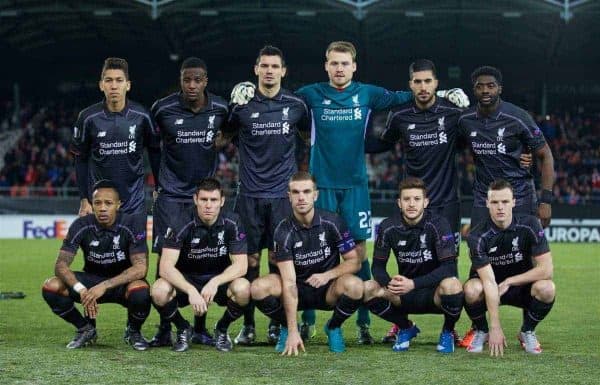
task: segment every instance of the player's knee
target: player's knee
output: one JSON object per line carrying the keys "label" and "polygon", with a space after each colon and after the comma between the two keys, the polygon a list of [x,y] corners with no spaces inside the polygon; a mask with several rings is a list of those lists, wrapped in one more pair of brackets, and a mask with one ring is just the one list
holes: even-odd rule
{"label": "player's knee", "polygon": [[247,301],[250,296],[250,285],[249,281],[243,278],[238,278],[230,283],[229,288],[233,296],[239,304],[240,301]]}
{"label": "player's knee", "polygon": [[364,300],[367,301],[371,300],[372,298],[379,297],[380,291],[381,293],[381,287],[376,280],[370,280],[368,281],[363,282],[364,286]]}
{"label": "player's knee", "polygon": [[464,284],[463,289],[465,298],[465,302],[471,304],[480,301],[483,297],[483,285],[479,279],[470,279]]}
{"label": "player's knee", "polygon": [[170,301],[173,288],[166,280],[162,279],[158,279],[151,287],[150,293],[152,300],[155,304],[159,306],[163,306]]}
{"label": "player's knee", "polygon": [[58,294],[63,292],[66,288],[66,287],[62,281],[57,277],[52,277],[50,278],[49,278],[44,282],[42,287],[42,291],[49,292],[53,292]]}
{"label": "player's knee", "polygon": [[351,298],[356,299],[362,298],[364,293],[364,285],[363,281],[359,278],[353,275],[346,274],[341,277],[344,293]]}
{"label": "player's knee", "polygon": [[451,295],[460,293],[462,290],[462,286],[459,280],[455,277],[449,277],[451,278],[446,278],[441,281],[439,285],[441,295]]}
{"label": "player's knee", "polygon": [[549,303],[553,301],[555,296],[555,285],[553,281],[549,280],[541,280],[535,282],[532,286],[531,293],[534,297],[543,302]]}
{"label": "player's knee", "polygon": [[150,291],[149,287],[147,283],[143,281],[134,281],[128,285],[126,293],[126,297],[129,302],[139,304],[147,303],[149,304],[151,300],[150,297]]}
{"label": "player's knee", "polygon": [[260,300],[263,299],[269,295],[268,290],[268,286],[267,279],[265,278],[258,278],[251,283],[250,290],[252,299],[256,300]]}

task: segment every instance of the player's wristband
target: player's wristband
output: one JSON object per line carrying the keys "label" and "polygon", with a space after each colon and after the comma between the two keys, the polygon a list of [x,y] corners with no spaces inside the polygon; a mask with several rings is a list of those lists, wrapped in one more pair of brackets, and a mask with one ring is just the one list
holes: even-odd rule
{"label": "player's wristband", "polygon": [[543,189],[541,192],[540,201],[540,203],[551,204],[552,204],[553,200],[553,195],[552,191]]}
{"label": "player's wristband", "polygon": [[80,282],[78,282],[74,285],[73,286],[73,290],[78,293],[87,288]]}

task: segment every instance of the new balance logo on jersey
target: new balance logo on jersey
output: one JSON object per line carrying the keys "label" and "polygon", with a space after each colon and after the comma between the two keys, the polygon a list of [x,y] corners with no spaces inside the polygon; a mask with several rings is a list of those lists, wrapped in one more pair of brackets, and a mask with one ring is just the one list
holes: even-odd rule
{"label": "new balance logo on jersey", "polygon": [[299,241],[295,243],[294,248],[298,248],[302,247],[303,243],[302,241]]}
{"label": "new balance logo on jersey", "polygon": [[416,125],[414,124],[410,124],[407,126],[407,130],[411,130],[415,129]]}
{"label": "new balance logo on jersey", "polygon": [[250,117],[254,119],[259,118],[259,114],[260,116],[259,112],[253,112]]}
{"label": "new balance logo on jersey", "polygon": [[401,240],[398,242],[398,246],[405,246],[407,242],[405,241],[407,240]]}
{"label": "new balance logo on jersey", "polygon": [[135,124],[131,126],[129,126],[129,139],[133,139],[135,138],[135,134],[136,126]]}
{"label": "new balance logo on jersey", "polygon": [[516,236],[512,241],[512,251],[518,251],[519,249],[518,245],[519,239],[518,235],[517,237]]}
{"label": "new balance logo on jersey", "polygon": [[322,102],[323,105],[331,105],[331,100],[327,99],[324,99]]}
{"label": "new balance logo on jersey", "polygon": [[288,122],[284,122],[282,126],[282,134],[286,135],[289,134],[290,128],[290,126]]}
{"label": "new balance logo on jersey", "polygon": [[183,125],[184,121],[184,119],[176,119],[174,123],[174,125]]}
{"label": "new balance logo on jersey", "polygon": [[106,131],[102,131],[98,132],[97,138],[98,137],[106,137]]}
{"label": "new balance logo on jersey", "polygon": [[505,127],[501,128],[499,128],[497,132],[497,141],[502,141],[504,137]]}
{"label": "new balance logo on jersey", "polygon": [[200,238],[194,238],[191,240],[191,244],[198,244],[200,242]]}
{"label": "new balance logo on jersey", "polygon": [[208,129],[213,129],[214,127],[214,125],[215,115],[210,115],[208,119]]}
{"label": "new balance logo on jersey", "polygon": [[497,149],[498,153],[502,154],[506,154],[506,147],[503,143],[499,143],[497,146]]}
{"label": "new balance logo on jersey", "polygon": [[444,130],[445,128],[445,117],[440,117],[442,118],[438,118],[438,130]]}
{"label": "new balance logo on jersey", "polygon": [[352,96],[352,101],[354,106],[358,106],[360,105],[359,100],[359,95],[357,94]]}
{"label": "new balance logo on jersey", "polygon": [[476,131],[472,131],[470,134],[471,137],[476,137],[477,136],[477,132]]}
{"label": "new balance logo on jersey", "polygon": [[282,120],[284,120],[284,121],[289,119],[289,107],[284,107],[282,110]]}
{"label": "new balance logo on jersey", "polygon": [[488,252],[491,253],[496,252],[497,250],[497,246],[493,246],[495,247],[490,248]]}
{"label": "new balance logo on jersey", "polygon": [[120,249],[120,244],[119,246],[120,240],[120,235],[116,235],[118,236],[113,237],[113,249]]}
{"label": "new balance logo on jersey", "polygon": [[128,151],[131,153],[136,151],[136,142],[133,141],[129,143],[128,147]]}
{"label": "new balance logo on jersey", "polygon": [[92,240],[89,245],[91,247],[95,247],[99,246],[99,241],[97,240]]}

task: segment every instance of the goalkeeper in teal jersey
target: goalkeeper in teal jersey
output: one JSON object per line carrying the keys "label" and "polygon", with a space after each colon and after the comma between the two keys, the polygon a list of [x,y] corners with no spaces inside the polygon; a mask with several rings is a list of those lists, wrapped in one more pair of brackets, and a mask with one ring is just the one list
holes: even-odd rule
{"label": "goalkeeper in teal jersey", "polygon": [[[296,92],[304,98],[311,111],[312,119],[310,171],[316,178],[319,191],[316,207],[338,213],[344,218],[353,237],[357,243],[357,251],[363,262],[358,275],[364,280],[370,279],[370,268],[366,256],[365,241],[371,237],[371,214],[364,146],[366,129],[370,112],[374,110],[383,110],[410,101],[413,97],[411,92],[391,92],[383,88],[351,81],[356,68],[356,49],[350,42],[331,42],[326,51],[325,69],[329,77],[329,83],[322,82],[303,87]],[[372,344],[373,340],[368,329],[370,322],[368,310],[363,307],[358,310],[357,324],[359,328],[359,344]],[[302,316],[304,329],[308,329],[307,325],[314,324],[314,315],[306,311]]]}
{"label": "goalkeeper in teal jersey", "polygon": [[[371,237],[371,214],[365,156],[365,135],[370,112],[374,110],[383,110],[413,100],[412,92],[391,92],[383,88],[351,81],[356,68],[356,50],[353,43],[338,41],[330,44],[326,51],[325,70],[328,74],[329,82],[317,83],[300,88],[296,93],[303,97],[310,110],[312,119],[310,173],[316,177],[319,194],[316,207],[338,213],[344,218],[352,235],[356,242],[356,250],[363,262],[362,267],[358,274],[364,281],[370,279],[370,269],[366,255],[366,247],[365,240]],[[372,344],[373,340],[369,332],[370,319],[367,308],[361,307],[358,311],[357,324],[359,328],[359,344]],[[253,94],[252,83],[239,83],[232,92],[232,103],[245,104]],[[315,311],[305,311],[302,316],[301,334],[304,340],[314,335]],[[461,89],[453,89],[448,91],[439,91],[438,96],[447,98],[453,103],[463,107],[468,106],[468,99]]]}

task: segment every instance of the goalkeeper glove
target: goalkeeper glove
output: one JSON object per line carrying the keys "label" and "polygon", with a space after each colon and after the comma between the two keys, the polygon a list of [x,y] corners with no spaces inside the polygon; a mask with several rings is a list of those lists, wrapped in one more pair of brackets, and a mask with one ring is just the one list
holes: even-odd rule
{"label": "goalkeeper glove", "polygon": [[251,82],[245,81],[235,85],[231,93],[231,97],[230,102],[232,104],[244,105],[248,103],[252,99],[254,95],[256,86]]}
{"label": "goalkeeper glove", "polygon": [[436,92],[436,96],[444,98],[458,107],[463,108],[469,107],[470,103],[468,96],[465,94],[461,88],[455,88],[448,90],[440,90]]}

